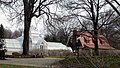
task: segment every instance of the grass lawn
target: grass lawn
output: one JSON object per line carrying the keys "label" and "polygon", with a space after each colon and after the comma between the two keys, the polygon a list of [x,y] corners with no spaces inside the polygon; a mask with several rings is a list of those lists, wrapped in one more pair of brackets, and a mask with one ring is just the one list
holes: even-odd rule
{"label": "grass lawn", "polygon": [[61,68],[72,68],[70,67],[75,68],[116,68],[120,67],[120,57],[118,56],[106,56],[104,57],[78,57],[80,58],[72,57],[67,57],[63,60],[58,63],[63,67]]}
{"label": "grass lawn", "polygon": [[39,67],[27,66],[15,65],[5,64],[0,64],[0,68],[37,68]]}

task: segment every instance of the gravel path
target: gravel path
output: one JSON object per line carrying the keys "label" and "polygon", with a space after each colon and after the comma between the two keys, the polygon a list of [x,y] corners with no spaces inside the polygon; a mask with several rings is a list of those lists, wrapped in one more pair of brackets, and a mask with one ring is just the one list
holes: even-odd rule
{"label": "gravel path", "polygon": [[0,64],[9,64],[20,65],[31,66],[42,67],[51,68],[55,68],[55,66],[51,66],[51,64],[52,64],[59,61],[65,59],[63,58],[7,58],[7,60],[0,60]]}

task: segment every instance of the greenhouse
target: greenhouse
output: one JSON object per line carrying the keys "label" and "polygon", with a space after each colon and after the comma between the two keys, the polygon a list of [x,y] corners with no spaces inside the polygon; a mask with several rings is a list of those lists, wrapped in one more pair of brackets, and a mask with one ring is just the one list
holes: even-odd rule
{"label": "greenhouse", "polygon": [[[31,31],[30,34],[29,45],[29,49],[31,54],[39,54],[37,53],[42,54],[40,53],[45,54],[46,54],[47,56],[48,50],[67,50],[71,51],[71,48],[69,48],[61,43],[53,42],[47,42],[42,38],[40,37],[38,32],[36,31]],[[6,44],[5,45],[7,50],[6,54],[11,55],[12,55],[13,52],[17,52],[22,53],[23,47],[22,49],[23,38],[23,34],[22,36],[15,39],[5,39]]]}

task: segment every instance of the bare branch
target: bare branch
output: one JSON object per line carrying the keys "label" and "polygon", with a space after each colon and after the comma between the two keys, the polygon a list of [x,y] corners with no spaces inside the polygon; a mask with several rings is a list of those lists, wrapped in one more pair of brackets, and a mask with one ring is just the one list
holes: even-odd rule
{"label": "bare branch", "polygon": [[109,0],[105,0],[116,12],[120,17],[120,13],[117,9]]}
{"label": "bare branch", "polygon": [[8,1],[10,2],[4,1],[2,1],[0,0],[0,3],[7,5],[11,4],[13,1],[14,0]]}
{"label": "bare branch", "polygon": [[119,5],[120,7],[120,4],[117,0],[113,0]]}

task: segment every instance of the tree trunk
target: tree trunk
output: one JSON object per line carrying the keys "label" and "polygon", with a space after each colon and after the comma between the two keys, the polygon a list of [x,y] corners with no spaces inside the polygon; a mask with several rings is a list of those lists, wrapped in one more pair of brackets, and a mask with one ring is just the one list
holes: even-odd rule
{"label": "tree trunk", "polygon": [[76,45],[76,35],[77,31],[75,29],[73,32],[73,44],[72,44],[74,48],[74,52],[77,48]]}
{"label": "tree trunk", "polygon": [[24,23],[25,21],[24,26],[24,34],[23,47],[23,55],[29,55],[29,35],[30,25],[30,21],[25,20]]}
{"label": "tree trunk", "polygon": [[97,26],[94,26],[94,36],[93,34],[94,43],[95,49],[94,47],[95,56],[99,56],[98,43],[98,35]]}
{"label": "tree trunk", "polygon": [[29,2],[28,0],[23,0],[24,6],[24,34],[23,47],[23,55],[28,55],[29,53],[29,33],[31,21],[31,13],[30,9]]}

